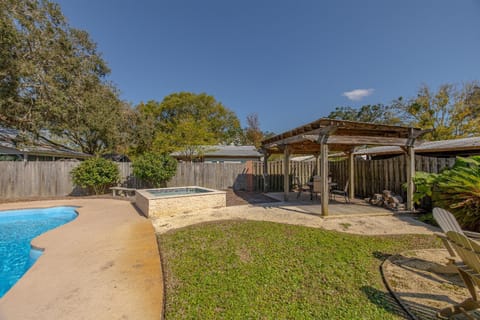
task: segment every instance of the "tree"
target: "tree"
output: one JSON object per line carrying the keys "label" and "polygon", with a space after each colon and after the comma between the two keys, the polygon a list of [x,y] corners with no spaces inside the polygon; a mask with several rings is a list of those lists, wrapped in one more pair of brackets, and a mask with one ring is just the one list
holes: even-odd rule
{"label": "tree", "polygon": [[431,91],[425,84],[419,90],[416,97],[405,107],[407,118],[412,125],[425,129],[431,129],[433,130],[422,138],[429,140],[440,140],[450,138],[454,136],[454,126],[452,122],[453,119],[452,114],[454,106],[453,100],[454,96],[454,87],[451,85],[442,85],[436,93]]}
{"label": "tree", "polygon": [[47,0],[2,0],[0,4],[0,34],[2,38],[0,45],[0,117],[2,124],[38,134],[43,129],[67,138],[85,152],[94,153],[113,146],[113,140],[110,133],[115,130],[115,124],[105,119],[106,114],[118,114],[122,107],[114,88],[103,80],[110,71],[86,32],[72,28],[67,23],[58,5]]}
{"label": "tree", "polygon": [[265,139],[271,137],[275,135],[275,133],[267,131],[262,131],[260,128],[260,122],[256,113],[251,114],[247,115],[247,127],[243,131],[243,135],[240,140],[240,144],[241,143],[245,145],[253,145],[258,148],[261,146],[261,142]]}
{"label": "tree", "polygon": [[129,152],[132,155],[140,155],[153,150],[153,142],[158,129],[157,124],[159,122],[156,115],[160,107],[160,103],[152,100],[145,103],[141,103],[134,108],[134,115],[132,127],[132,134],[129,146],[130,147]]}
{"label": "tree", "polygon": [[240,123],[234,112],[225,107],[213,97],[204,93],[200,94],[181,92],[166,96],[161,103],[150,101],[145,104],[141,104],[136,107],[137,117],[137,125],[135,129],[136,140],[135,145],[136,152],[153,151],[160,153],[170,153],[174,151],[185,152],[186,158],[200,156],[202,151],[201,145],[230,144],[241,134]]}
{"label": "tree", "polygon": [[471,136],[480,134],[480,93],[476,82],[464,84],[459,90],[455,85],[448,84],[441,85],[436,92],[432,90],[426,85],[421,86],[416,97],[406,101],[397,100],[394,104],[398,112],[403,112],[405,120],[409,125],[432,130],[421,138],[428,140],[440,140]]}
{"label": "tree", "polygon": [[107,84],[99,84],[90,90],[79,93],[81,96],[78,102],[79,112],[63,115],[60,122],[52,128],[52,132],[61,135],[65,136],[84,152],[91,154],[98,154],[107,151],[115,151],[119,145],[124,144],[127,137],[124,136],[126,123],[131,115],[129,111],[129,106],[122,102],[118,97],[115,88]]}
{"label": "tree", "polygon": [[264,136],[264,135],[260,128],[260,123],[258,117],[259,116],[255,113],[247,115],[247,126],[244,130],[245,140],[246,144],[251,144],[258,148],[261,146],[261,141],[263,140]]}
{"label": "tree", "polygon": [[472,83],[467,83],[461,88],[457,94],[458,96],[454,109],[454,120],[457,125],[454,134],[457,136],[474,136],[480,134],[480,88],[478,82],[470,82]]}
{"label": "tree", "polygon": [[396,115],[394,108],[391,106],[380,104],[376,104],[374,105],[365,105],[357,109],[348,106],[346,107],[338,107],[328,115],[328,119],[329,118],[340,120],[355,121],[373,123],[393,125],[402,125],[402,119]]}

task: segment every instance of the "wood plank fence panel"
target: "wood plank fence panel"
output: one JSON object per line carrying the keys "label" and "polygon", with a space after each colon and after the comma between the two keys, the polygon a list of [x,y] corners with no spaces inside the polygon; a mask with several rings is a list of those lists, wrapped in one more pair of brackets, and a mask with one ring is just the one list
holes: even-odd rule
{"label": "wood plank fence panel", "polygon": [[[390,190],[405,197],[406,193],[402,186],[406,181],[406,159],[404,155],[393,157],[393,158],[377,160],[366,160],[359,158],[355,158],[355,186],[356,196],[363,197],[369,197],[374,193],[380,193],[386,189]],[[435,158],[416,155],[416,171],[434,172],[437,173],[444,169],[452,166],[455,162],[455,158]],[[343,160],[339,162],[330,162],[330,171],[332,172],[333,180],[341,185],[343,185],[348,177],[347,160]]]}
{"label": "wood plank fence panel", "polygon": [[[79,162],[71,161],[45,161],[23,162],[0,161],[0,199],[16,199],[38,197],[50,197],[82,194],[83,190],[73,185],[70,173],[72,169],[79,165]],[[229,163],[178,163],[177,173],[167,185],[171,187],[194,185],[198,185],[216,189],[225,189],[229,188],[242,189],[247,189],[247,176],[245,164]],[[130,163],[118,163],[122,185],[135,188],[144,188],[148,185],[133,176],[133,171]]]}
{"label": "wood plank fence panel", "polygon": [[[0,199],[10,199],[36,197],[48,197],[80,194],[82,190],[74,186],[71,180],[70,171],[80,163],[75,161],[63,161],[51,162],[47,161],[23,162],[0,161]],[[192,163],[184,162],[178,164],[176,175],[166,185],[170,187],[196,185],[219,189],[233,188],[239,190],[245,190],[249,188],[253,191],[262,192],[264,187],[263,162],[253,162],[249,165],[233,163]],[[366,160],[359,158],[355,158],[355,184],[356,196],[363,197],[368,197],[375,193],[388,189],[398,194],[405,195],[402,185],[406,180],[405,155],[380,160]],[[434,172],[438,173],[446,167],[450,167],[454,164],[455,158],[435,158],[416,155],[416,167],[418,171]],[[298,177],[302,184],[309,182],[316,168],[315,160],[290,163],[291,176],[289,180],[292,186],[295,181],[294,177]],[[268,161],[268,180],[270,192],[283,192],[283,161]],[[333,181],[344,187],[348,177],[348,160],[330,161],[329,168]],[[132,175],[133,171],[130,163],[118,163],[122,184],[129,187],[138,188],[145,188],[146,184]]]}

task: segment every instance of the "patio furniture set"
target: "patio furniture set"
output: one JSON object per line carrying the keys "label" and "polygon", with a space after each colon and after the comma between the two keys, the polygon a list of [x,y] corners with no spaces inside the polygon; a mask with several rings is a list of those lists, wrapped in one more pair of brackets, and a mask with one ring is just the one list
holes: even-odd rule
{"label": "patio furniture set", "polygon": [[[313,199],[314,194],[317,199],[318,195],[321,191],[320,183],[321,183],[321,176],[312,176],[309,182],[305,184],[301,184],[299,177],[295,177],[294,186],[295,184],[298,190],[297,197],[298,200],[301,196],[302,192],[310,192],[310,200],[314,200]],[[338,183],[332,181],[331,176],[328,179],[329,192],[329,196],[330,200],[335,200],[335,196],[339,195],[344,197],[345,203],[350,203],[348,194],[349,180],[347,180],[343,188],[338,188]]]}

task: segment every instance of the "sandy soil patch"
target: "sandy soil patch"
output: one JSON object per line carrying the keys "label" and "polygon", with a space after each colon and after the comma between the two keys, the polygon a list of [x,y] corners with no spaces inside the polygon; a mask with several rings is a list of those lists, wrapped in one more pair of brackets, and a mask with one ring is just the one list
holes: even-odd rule
{"label": "sandy soil patch", "polygon": [[[390,257],[383,265],[384,275],[390,285],[392,290],[412,314],[419,319],[435,319],[436,312],[455,303],[460,303],[470,296],[461,279],[454,268],[446,268],[448,253],[446,249],[431,249],[429,250],[417,250],[404,253]],[[464,319],[461,315],[457,319]]]}
{"label": "sandy soil patch", "polygon": [[291,206],[287,206],[281,203],[272,203],[261,205],[249,205],[235,206],[217,209],[207,209],[193,213],[189,213],[160,218],[152,221],[157,233],[164,233],[179,228],[200,223],[220,220],[243,219],[274,222],[328,229],[349,233],[369,235],[410,234],[433,234],[433,232],[438,230],[411,217],[398,215],[392,216],[353,217],[324,219],[319,215],[310,213],[304,210],[300,207]]}
{"label": "sandy soil patch", "polygon": [[322,227],[329,230],[333,230],[356,234],[371,235],[382,235],[405,234],[430,234],[440,230],[431,226],[421,222],[410,216],[398,215],[391,216],[383,216],[361,217],[330,218],[325,220]]}

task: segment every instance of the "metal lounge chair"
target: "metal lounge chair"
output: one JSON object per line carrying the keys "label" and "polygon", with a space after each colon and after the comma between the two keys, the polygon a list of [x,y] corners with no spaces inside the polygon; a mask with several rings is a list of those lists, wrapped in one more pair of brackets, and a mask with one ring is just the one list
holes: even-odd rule
{"label": "metal lounge chair", "polygon": [[340,195],[344,196],[345,202],[348,203],[350,202],[348,194],[349,180],[347,179],[346,183],[343,189],[332,189],[330,192],[332,196],[332,197],[335,201],[335,195]]}
{"label": "metal lounge chair", "polygon": [[462,230],[456,219],[453,214],[446,210],[441,208],[437,207],[433,209],[433,217],[437,222],[444,233],[436,233],[436,236],[440,238],[452,257],[455,257],[455,253],[450,244],[445,234],[449,231],[454,231],[474,240],[480,241],[480,233]]}
{"label": "metal lounge chair", "polygon": [[460,258],[462,260],[455,263],[458,272],[466,286],[471,296],[471,297],[458,304],[450,306],[441,310],[437,314],[437,318],[442,319],[452,319],[455,315],[462,314],[468,319],[472,320],[477,318],[468,313],[474,310],[480,308],[480,303],[477,288],[480,288],[480,244],[471,239],[467,238],[464,234],[454,231],[448,231],[446,235],[451,247]]}

